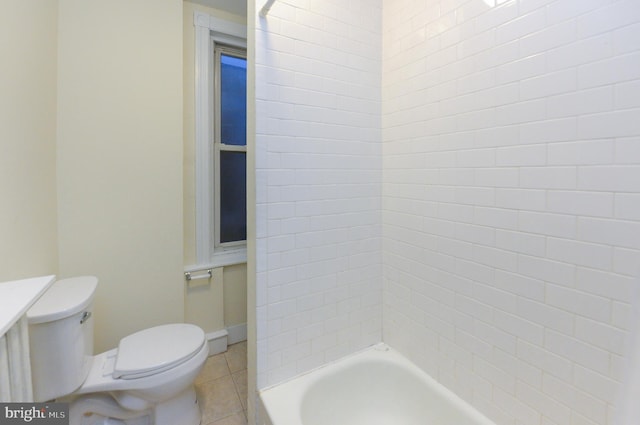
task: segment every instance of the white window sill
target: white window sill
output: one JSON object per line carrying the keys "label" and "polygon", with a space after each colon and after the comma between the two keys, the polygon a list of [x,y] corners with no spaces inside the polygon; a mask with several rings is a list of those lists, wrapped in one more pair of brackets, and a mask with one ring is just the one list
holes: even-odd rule
{"label": "white window sill", "polygon": [[211,268],[215,268],[240,264],[247,263],[247,251],[246,246],[236,247],[237,248],[222,249],[214,252],[213,257],[210,262],[203,264],[196,265],[185,267],[185,272],[194,272]]}

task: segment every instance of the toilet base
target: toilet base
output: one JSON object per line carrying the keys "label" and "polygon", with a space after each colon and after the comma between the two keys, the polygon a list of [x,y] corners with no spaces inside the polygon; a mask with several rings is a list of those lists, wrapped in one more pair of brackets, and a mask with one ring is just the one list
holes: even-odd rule
{"label": "toilet base", "polygon": [[194,386],[192,385],[186,389],[180,394],[173,398],[162,403],[157,404],[154,409],[155,423],[152,425],[199,425],[201,422],[201,412]]}
{"label": "toilet base", "polygon": [[71,401],[69,415],[70,425],[199,425],[201,421],[201,414],[194,387],[190,386],[175,397],[157,404],[149,409],[140,411],[134,411],[122,408],[109,394],[89,394],[75,398]]}

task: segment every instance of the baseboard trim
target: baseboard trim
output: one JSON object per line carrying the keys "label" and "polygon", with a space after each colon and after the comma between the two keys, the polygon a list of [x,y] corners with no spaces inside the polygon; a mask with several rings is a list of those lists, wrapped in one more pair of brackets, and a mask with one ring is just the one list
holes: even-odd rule
{"label": "baseboard trim", "polygon": [[227,346],[233,344],[247,340],[247,323],[234,325],[224,329],[206,334],[206,338],[209,346],[209,357],[227,351]]}
{"label": "baseboard trim", "polygon": [[229,345],[244,341],[247,339],[247,323],[243,323],[227,327],[226,329],[228,332],[228,343]]}
{"label": "baseboard trim", "polygon": [[209,356],[225,352],[227,348],[228,333],[226,329],[221,330],[205,334],[209,345]]}

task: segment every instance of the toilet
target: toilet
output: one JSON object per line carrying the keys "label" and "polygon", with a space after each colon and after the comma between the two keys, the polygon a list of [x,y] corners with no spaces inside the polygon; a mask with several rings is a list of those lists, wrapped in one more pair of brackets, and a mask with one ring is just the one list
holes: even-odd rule
{"label": "toilet", "polygon": [[55,400],[69,403],[70,425],[198,425],[202,419],[193,383],[208,357],[208,347],[203,330],[192,324],[167,324],[139,331],[122,339],[117,348],[93,356],[93,301],[98,281],[96,277],[84,276],[56,281],[28,312],[29,334],[34,400],[40,402]]}

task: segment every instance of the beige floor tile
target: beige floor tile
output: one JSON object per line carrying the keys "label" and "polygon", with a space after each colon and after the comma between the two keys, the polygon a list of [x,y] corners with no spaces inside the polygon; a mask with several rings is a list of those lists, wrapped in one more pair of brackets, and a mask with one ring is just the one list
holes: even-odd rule
{"label": "beige floor tile", "polygon": [[208,424],[202,424],[205,425],[247,425],[247,421],[246,417],[244,413],[238,413]]}
{"label": "beige floor tile", "polygon": [[227,350],[224,354],[226,358],[229,368],[232,374],[233,373],[247,368],[247,345],[245,341],[229,346]]}
{"label": "beige floor tile", "polygon": [[196,389],[202,413],[202,425],[247,425],[246,415],[247,401],[247,375],[246,364],[247,350],[246,341],[229,346],[227,352],[209,357],[195,382]]}
{"label": "beige floor tile", "polygon": [[208,357],[208,358],[202,370],[195,381],[196,385],[222,377],[230,374],[230,373],[224,353],[223,353],[212,356]]}
{"label": "beige floor tile", "polygon": [[238,413],[243,414],[243,407],[237,394],[232,377],[228,375],[223,377],[197,385],[196,389],[202,412],[202,423],[207,424]]}
{"label": "beige floor tile", "polygon": [[235,388],[240,399],[243,409],[247,410],[247,393],[248,389],[247,382],[247,371],[245,368],[244,370],[237,372],[232,375],[232,378],[234,382]]}

